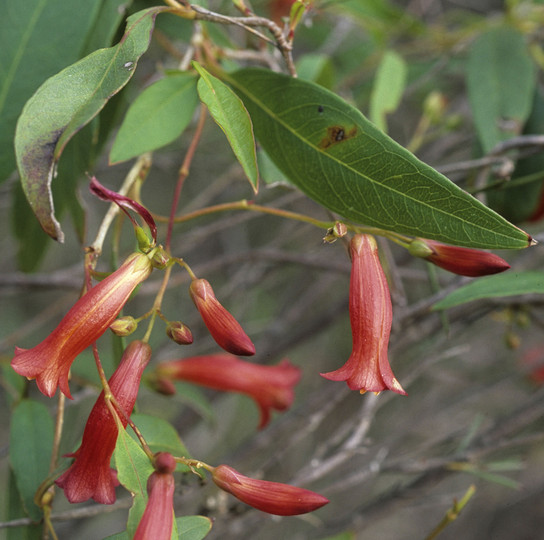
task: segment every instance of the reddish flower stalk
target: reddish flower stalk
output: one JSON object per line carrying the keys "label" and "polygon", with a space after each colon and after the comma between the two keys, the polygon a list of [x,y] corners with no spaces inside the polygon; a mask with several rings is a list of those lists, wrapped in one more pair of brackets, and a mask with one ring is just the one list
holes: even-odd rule
{"label": "reddish flower stalk", "polygon": [[154,219],[148,210],[140,204],[130,198],[108,189],[98,182],[98,180],[93,176],[90,182],[90,191],[99,198],[105,201],[112,202],[118,205],[125,213],[136,227],[136,224],[132,217],[128,212],[129,209],[137,213],[145,222],[149,228],[153,239],[153,243],[156,243],[157,237],[157,228]]}
{"label": "reddish flower stalk", "polygon": [[160,453],[156,458],[155,466],[157,470],[150,475],[147,484],[147,490],[149,497],[146,507],[134,536],[132,540],[170,540],[173,526],[173,497],[175,489],[175,482],[173,474],[176,467],[176,463],[172,455],[165,453]]}
{"label": "reddish flower stalk", "polygon": [[215,483],[218,487],[234,496],[243,502],[257,509],[270,514],[285,516],[292,516],[311,512],[320,508],[329,502],[326,498],[312,491],[281,483],[253,479],[243,475],[234,469],[226,465],[221,465],[212,469],[212,476]]}
{"label": "reddish flower stalk", "polygon": [[136,287],[152,273],[151,261],[143,254],[135,253],[128,257],[121,267],[91,289],[76,302],[57,327],[46,339],[33,348],[28,350],[17,347],[11,365],[17,373],[30,379],[35,378],[40,391],[48,397],[53,397],[58,386],[67,397],[71,398],[68,380],[68,376],[71,365],[77,356],[100,337],[114,321]]}
{"label": "reddish flower stalk", "polygon": [[[117,423],[106,403],[102,391],[90,414],[84,430],[81,447],[69,457],[75,457],[74,463],[56,480],[56,484],[63,489],[69,502],[78,504],[91,498],[102,504],[111,504],[115,502],[115,486],[118,485],[115,472],[110,467],[111,457],[115,448],[118,435]],[[151,347],[142,341],[134,341],[127,346],[119,366],[109,381],[110,390],[118,405],[127,415],[118,414],[124,428],[136,401],[142,374],[151,357]]]}
{"label": "reddish flower stalk", "polygon": [[421,239],[416,239],[410,243],[408,248],[410,253],[415,256],[423,258],[436,265],[450,272],[460,275],[471,277],[476,277],[494,274],[502,272],[510,268],[510,265],[504,260],[495,254],[479,250],[461,247],[447,245],[433,240]]}
{"label": "reddish flower stalk", "polygon": [[282,411],[287,410],[291,405],[294,399],[294,387],[300,379],[300,369],[285,359],[275,366],[266,366],[254,364],[237,358],[228,354],[216,354],[218,355],[199,356],[160,363],[156,369],[157,380],[161,382],[161,388],[172,388],[167,384],[172,380],[184,380],[217,390],[238,392],[247,395],[255,401],[259,407],[261,415],[259,429],[264,428],[269,422],[271,409]]}
{"label": "reddish flower stalk", "polygon": [[350,389],[362,392],[370,391],[377,393],[388,389],[403,395],[407,395],[389,367],[387,352],[392,322],[392,307],[388,284],[379,259],[377,244],[372,236],[361,234],[354,236],[350,244],[352,263],[349,309],[353,343],[352,352],[347,362],[339,370],[320,374],[331,381],[346,381]]}
{"label": "reddish flower stalk", "polygon": [[219,302],[216,298],[212,288],[208,281],[204,279],[194,279],[190,286],[190,295],[210,333],[219,346],[230,353],[243,356],[249,356],[255,354],[255,347],[250,339],[236,320]]}

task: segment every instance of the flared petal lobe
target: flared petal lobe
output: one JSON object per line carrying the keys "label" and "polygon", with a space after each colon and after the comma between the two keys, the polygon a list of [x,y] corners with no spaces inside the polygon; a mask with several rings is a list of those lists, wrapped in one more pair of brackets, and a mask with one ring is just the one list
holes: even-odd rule
{"label": "flared petal lobe", "polygon": [[170,540],[173,526],[173,499],[175,488],[175,480],[173,475],[176,465],[173,457],[170,454],[164,453],[157,458],[159,462],[156,466],[157,470],[150,475],[147,484],[147,490],[149,497],[146,507],[134,536],[133,540]]}
{"label": "flared petal lobe", "polygon": [[502,272],[510,268],[510,265],[500,257],[492,253],[474,249],[447,245],[437,241],[425,239],[417,239],[411,242],[408,249],[412,255],[423,258],[436,265],[448,271],[462,276],[475,277],[490,275]]}
{"label": "flared petal lobe", "polygon": [[329,502],[326,498],[312,491],[281,483],[253,479],[243,475],[234,469],[226,465],[220,465],[211,472],[215,484],[223,490],[233,495],[241,501],[257,509],[270,514],[285,516],[292,516],[311,512],[320,508]]}
{"label": "flared petal lobe", "polygon": [[245,356],[250,356],[255,354],[255,347],[250,339],[236,320],[219,302],[216,298],[209,282],[204,279],[195,279],[191,282],[190,289],[190,295],[211,335],[218,345],[228,352],[236,355]]}
{"label": "flared petal lobe", "polygon": [[[92,498],[97,502],[104,504],[114,504],[115,498],[116,475],[110,468],[111,457],[115,448],[118,435],[117,423],[107,407],[103,391],[93,407],[84,430],[81,446],[74,454],[75,462],[56,480],[56,484],[64,490],[66,498],[72,503],[82,502]],[[134,341],[128,345],[123,355],[120,365],[109,380],[110,389],[118,404],[128,417],[118,414],[122,424],[125,428],[135,403],[142,375],[151,357],[151,347],[142,341]]]}
{"label": "flared petal lobe", "polygon": [[[167,382],[174,380],[183,380],[218,390],[238,392],[247,395],[255,401],[259,407],[261,414],[259,428],[263,428],[269,422],[271,408],[282,412],[290,407],[294,399],[294,387],[300,379],[300,369],[284,358],[277,366],[264,366],[245,361],[228,354],[218,354],[216,355],[199,356],[183,359],[163,362],[158,365],[156,369],[157,380]],[[168,384],[162,384],[162,387],[171,388]]]}
{"label": "flared petal lobe", "polygon": [[27,350],[16,347],[15,356],[10,364],[17,373],[30,379],[35,379],[39,390],[48,397],[53,397],[58,386],[67,397],[71,398],[68,382],[68,376],[71,365],[77,356],[101,336],[105,332],[115,319],[135,288],[152,273],[151,261],[143,254],[135,253],[128,257],[121,267],[82,296],[64,317],[54,331],[43,341],[33,348]]}
{"label": "flared petal lobe", "polygon": [[388,284],[379,259],[377,244],[372,236],[360,234],[354,236],[350,244],[350,252],[352,260],[349,300],[349,308],[353,347],[348,361],[339,370],[320,374],[331,381],[346,381],[350,389],[363,393],[367,391],[378,393],[388,389],[403,395],[407,394],[394,376],[388,361],[388,347],[392,321],[392,306]]}

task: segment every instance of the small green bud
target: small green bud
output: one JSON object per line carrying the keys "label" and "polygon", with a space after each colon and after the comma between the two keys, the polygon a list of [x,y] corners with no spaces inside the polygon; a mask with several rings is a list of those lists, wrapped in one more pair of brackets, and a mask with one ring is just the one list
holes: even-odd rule
{"label": "small green bud", "polygon": [[136,320],[131,316],[125,316],[117,319],[109,326],[110,330],[116,335],[121,337],[125,337],[133,333],[137,328],[138,324]]}

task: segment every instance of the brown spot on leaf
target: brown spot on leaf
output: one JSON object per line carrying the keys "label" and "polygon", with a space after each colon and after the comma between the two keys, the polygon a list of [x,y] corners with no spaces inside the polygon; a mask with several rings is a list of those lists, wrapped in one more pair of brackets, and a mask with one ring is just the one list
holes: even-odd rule
{"label": "brown spot on leaf", "polygon": [[355,126],[349,129],[349,130],[342,126],[331,126],[327,128],[327,134],[320,142],[318,146],[323,149],[326,149],[336,144],[354,137],[357,133],[357,127]]}

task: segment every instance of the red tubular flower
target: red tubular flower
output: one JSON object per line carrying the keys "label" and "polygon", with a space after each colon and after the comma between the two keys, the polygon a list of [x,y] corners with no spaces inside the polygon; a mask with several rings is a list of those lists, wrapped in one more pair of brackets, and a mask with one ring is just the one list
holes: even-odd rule
{"label": "red tubular flower", "polygon": [[38,345],[28,350],[16,347],[11,365],[17,373],[30,379],[35,378],[40,391],[48,397],[53,397],[58,386],[67,397],[71,398],[68,382],[68,375],[71,365],[77,356],[101,336],[115,319],[137,285],[146,279],[152,272],[151,262],[144,254],[135,253],[128,257],[121,267],[91,289],[76,302],[57,327],[47,338]]}
{"label": "red tubular flower", "polygon": [[326,498],[314,492],[286,484],[254,479],[244,476],[234,469],[226,465],[221,465],[212,469],[212,476],[216,485],[223,490],[233,495],[243,502],[257,509],[270,514],[285,516],[299,515],[317,510],[329,502]]}
{"label": "red tubular flower", "polygon": [[436,265],[450,272],[460,275],[471,277],[476,277],[503,272],[511,267],[505,260],[494,254],[479,250],[447,245],[436,241],[424,239],[416,239],[409,244],[409,251],[412,255],[423,258]]}
{"label": "red tubular flower", "polygon": [[216,298],[212,288],[208,281],[204,279],[194,279],[190,286],[190,295],[210,333],[219,346],[230,353],[243,356],[249,356],[255,354],[255,348],[252,342],[240,325],[235,319],[219,302]]}
{"label": "red tubular flower", "polygon": [[332,372],[320,374],[325,378],[335,381],[346,381],[350,389],[363,393],[367,391],[378,392],[388,389],[403,395],[407,394],[394,376],[388,361],[387,351],[392,322],[392,307],[388,284],[379,259],[377,245],[373,236],[360,234],[353,237],[350,246],[352,264],[349,308],[353,345],[352,352],[347,362],[339,369]]}
{"label": "red tubular flower", "polygon": [[[92,498],[97,502],[104,504],[111,504],[115,502],[115,486],[118,484],[115,473],[110,467],[110,462],[118,436],[117,424],[104,400],[104,392],[102,392],[96,402],[90,414],[84,431],[81,445],[77,451],[71,455],[76,461],[56,480],[56,484],[64,490],[66,498],[72,503],[82,502]],[[120,365],[109,380],[110,389],[118,404],[129,417],[136,400],[142,374],[151,357],[151,347],[142,341],[134,341],[128,345],[123,355]],[[119,413],[121,424],[126,427],[127,419]]]}
{"label": "red tubular flower", "polygon": [[216,354],[218,355],[200,356],[160,363],[156,369],[156,373],[158,381],[182,380],[187,381],[218,390],[239,392],[248,395],[259,405],[261,415],[259,429],[265,427],[270,419],[270,409],[284,411],[290,407],[294,398],[293,386],[300,380],[300,369],[285,359],[275,366],[264,366],[251,363],[227,354]]}
{"label": "red tubular flower", "polygon": [[134,536],[132,540],[170,540],[173,526],[173,497],[175,489],[175,482],[173,474],[176,467],[176,463],[173,457],[167,453],[161,453],[156,458],[156,471],[150,475],[147,484],[147,490],[149,497],[146,507]]}

